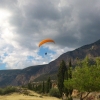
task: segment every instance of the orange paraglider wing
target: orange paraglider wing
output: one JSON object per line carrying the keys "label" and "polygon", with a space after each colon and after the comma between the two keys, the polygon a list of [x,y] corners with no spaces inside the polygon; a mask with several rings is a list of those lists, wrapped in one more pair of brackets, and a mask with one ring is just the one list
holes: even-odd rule
{"label": "orange paraglider wing", "polygon": [[44,44],[48,42],[52,42],[55,43],[54,40],[50,39],[46,39],[42,40],[39,44],[39,47]]}

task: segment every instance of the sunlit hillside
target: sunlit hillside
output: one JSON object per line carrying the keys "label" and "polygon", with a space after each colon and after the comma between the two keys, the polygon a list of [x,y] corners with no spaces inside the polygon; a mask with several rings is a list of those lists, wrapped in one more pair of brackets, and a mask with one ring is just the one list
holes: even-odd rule
{"label": "sunlit hillside", "polygon": [[20,93],[14,93],[1,96],[0,95],[0,100],[62,100],[54,97],[46,96],[41,96],[41,95],[31,91],[29,95],[27,95]]}

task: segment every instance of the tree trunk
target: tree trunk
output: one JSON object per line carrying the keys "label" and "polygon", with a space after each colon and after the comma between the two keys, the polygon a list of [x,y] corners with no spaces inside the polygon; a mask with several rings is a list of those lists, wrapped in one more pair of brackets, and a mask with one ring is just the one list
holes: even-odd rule
{"label": "tree trunk", "polygon": [[83,93],[80,94],[80,100],[84,100],[89,94],[91,92],[89,92],[86,94],[87,95],[82,98],[82,95]]}
{"label": "tree trunk", "polygon": [[83,100],[82,95],[84,93],[81,93],[80,96],[80,100]]}

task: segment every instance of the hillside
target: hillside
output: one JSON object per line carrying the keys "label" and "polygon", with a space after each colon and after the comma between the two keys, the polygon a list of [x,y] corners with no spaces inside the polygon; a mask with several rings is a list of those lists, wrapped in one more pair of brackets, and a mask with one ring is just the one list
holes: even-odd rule
{"label": "hillside", "polygon": [[17,86],[15,85],[20,85],[25,84],[31,81],[37,81],[45,79],[47,79],[48,76],[51,76],[52,79],[56,79],[57,76],[56,75],[60,62],[62,59],[65,60],[65,61],[68,66],[69,59],[73,60],[72,61],[73,67],[76,63],[77,62],[77,58],[80,59],[84,59],[86,56],[93,57],[91,58],[100,56],[100,40],[99,40],[95,42],[81,47],[76,49],[72,51],[67,52],[58,57],[57,59],[53,61],[48,64],[43,65],[31,66],[21,70],[0,70],[0,86],[14,85]]}
{"label": "hillside", "polygon": [[4,95],[0,95],[0,100],[47,100],[45,99],[50,100],[62,100],[60,99],[55,97],[47,96],[43,96],[45,95],[41,96],[43,95],[37,93],[33,91],[27,90],[28,89],[24,90],[26,89],[21,89],[23,92],[22,93],[16,92],[9,94]]}

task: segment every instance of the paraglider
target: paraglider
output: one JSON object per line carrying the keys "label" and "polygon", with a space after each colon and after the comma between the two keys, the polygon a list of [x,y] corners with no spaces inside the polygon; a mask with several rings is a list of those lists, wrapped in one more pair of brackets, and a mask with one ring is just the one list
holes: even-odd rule
{"label": "paraglider", "polygon": [[47,55],[47,53],[44,54]]}
{"label": "paraglider", "polygon": [[39,47],[48,42],[52,42],[55,43],[55,41],[51,39],[45,39],[43,40],[39,43]]}
{"label": "paraglider", "polygon": [[[55,41],[49,38],[47,39],[43,39],[45,40],[40,41],[39,46],[40,47],[46,43],[50,42],[55,43]],[[47,52],[45,52],[45,55],[47,55]]]}

